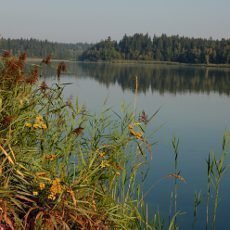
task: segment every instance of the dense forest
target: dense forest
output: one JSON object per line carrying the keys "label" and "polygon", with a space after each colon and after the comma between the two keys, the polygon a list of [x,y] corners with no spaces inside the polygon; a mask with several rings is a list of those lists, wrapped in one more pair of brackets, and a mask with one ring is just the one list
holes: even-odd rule
{"label": "dense forest", "polygon": [[192,38],[176,36],[168,36],[164,34],[160,36],[155,36],[152,38],[147,34],[139,34],[137,33],[132,36],[124,35],[122,39],[118,42],[113,40],[109,37],[86,50],[80,56],[80,60],[96,61],[103,60],[108,60],[108,61],[120,59],[127,60],[163,61],[168,61],[185,63],[204,64],[230,64],[230,39],[214,40],[212,39]]}
{"label": "dense forest", "polygon": [[88,49],[91,45],[86,43],[78,43],[74,44],[62,43],[52,42],[45,40],[43,41],[35,39],[10,39],[0,38],[0,51],[7,50],[11,51],[14,55],[18,55],[23,52],[26,52],[29,57],[40,58],[45,57],[50,54],[51,54],[52,58],[56,59],[60,59],[77,60],[79,56],[84,50]]}
{"label": "dense forest", "polygon": [[113,41],[110,37],[95,44],[79,43],[73,44],[53,42],[45,40],[43,41],[35,39],[10,39],[0,38],[0,50],[10,50],[15,55],[25,51],[29,57],[36,57],[41,58],[51,54],[52,58],[57,59],[62,59],[88,61],[101,61],[124,60],[162,61],[198,64],[230,64],[230,39],[214,40],[212,39],[192,38],[176,36],[168,36],[164,34],[160,36],[155,36],[152,38],[147,34],[137,33],[131,36],[124,35],[120,41]]}

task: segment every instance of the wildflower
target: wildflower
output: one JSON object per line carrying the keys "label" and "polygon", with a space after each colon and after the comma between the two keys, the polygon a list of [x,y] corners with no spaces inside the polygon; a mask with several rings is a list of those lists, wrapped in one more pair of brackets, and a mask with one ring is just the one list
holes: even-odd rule
{"label": "wildflower", "polygon": [[36,118],[36,122],[38,123],[42,123],[43,121],[43,119],[41,115],[38,115]]}
{"label": "wildflower", "polygon": [[133,125],[129,124],[128,126],[129,130],[133,130],[134,129]]}
{"label": "wildflower", "polygon": [[134,130],[134,126],[130,124],[128,126],[130,133],[130,135],[134,136],[138,139],[143,140],[143,132],[137,132]]}
{"label": "wildflower", "polygon": [[32,127],[32,124],[30,123],[25,123],[25,126],[28,127]]}
{"label": "wildflower", "polygon": [[49,194],[48,197],[49,198],[47,199],[54,200],[56,199],[56,195],[52,194]]}
{"label": "wildflower", "polygon": [[139,121],[144,123],[145,124],[149,123],[148,122],[148,117],[144,110],[143,110],[139,117]]}
{"label": "wildflower", "polygon": [[41,123],[41,128],[43,129],[47,129],[47,125],[43,123],[42,125]]}
{"label": "wildflower", "polygon": [[45,184],[44,183],[40,183],[39,186],[40,190],[44,190],[45,188]]}
{"label": "wildflower", "polygon": [[137,132],[136,131],[135,136],[137,139],[142,139],[143,133],[141,132]]}
{"label": "wildflower", "polygon": [[100,166],[102,168],[109,167],[111,165],[107,162],[109,161],[103,160],[102,159]]}
{"label": "wildflower", "polygon": [[41,115],[37,115],[36,119],[35,117],[35,121],[32,125],[32,123],[27,123],[29,122],[25,123],[26,128],[27,127],[32,127],[36,129],[47,129],[47,125],[45,124]]}
{"label": "wildflower", "polygon": [[116,175],[118,175],[119,177],[120,173],[119,171],[118,171],[116,171]]}
{"label": "wildflower", "polygon": [[33,128],[36,128],[34,129],[40,128],[40,125],[36,123],[34,125],[33,123]]}
{"label": "wildflower", "polygon": [[57,194],[58,194],[62,193],[63,189],[61,183],[60,184],[60,180],[61,179],[57,178],[53,180],[52,183],[50,190],[50,195],[49,193],[48,199],[55,200]]}
{"label": "wildflower", "polygon": [[37,191],[33,191],[33,195],[36,196],[38,195],[38,192]]}
{"label": "wildflower", "polygon": [[106,152],[99,152],[100,157],[104,157],[105,153]]}

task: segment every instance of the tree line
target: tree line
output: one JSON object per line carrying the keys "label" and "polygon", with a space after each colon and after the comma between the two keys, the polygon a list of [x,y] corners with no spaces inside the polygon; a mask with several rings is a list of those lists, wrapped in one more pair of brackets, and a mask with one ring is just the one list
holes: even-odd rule
{"label": "tree line", "polygon": [[77,43],[73,44],[65,43],[51,42],[47,40],[40,40],[31,38],[29,39],[25,39],[21,38],[21,39],[0,38],[0,51],[9,50],[13,54],[17,56],[18,55],[23,52],[26,52],[29,57],[38,58],[42,58],[48,56],[46,55],[50,55],[55,59],[60,59],[77,60],[80,54],[91,46],[91,44],[85,43]]}
{"label": "tree line", "polygon": [[213,40],[212,38],[208,39],[198,38],[192,38],[176,36],[168,36],[164,34],[160,36],[155,35],[152,39],[148,34],[137,33],[131,36],[124,35],[120,41],[113,41],[110,37],[90,47],[89,49],[85,50],[79,58],[81,60],[96,61],[103,60],[108,61],[120,59],[127,60],[163,61],[167,61],[198,64],[230,64],[230,39]]}
{"label": "tree line", "polygon": [[65,43],[51,42],[47,40],[40,40],[31,38],[29,39],[12,39],[0,38],[0,51],[9,50],[16,56],[25,51],[29,57],[34,57],[43,58],[50,54],[55,59],[62,59],[88,61],[93,61],[132,60],[155,61],[168,61],[184,63],[201,64],[230,64],[230,39],[215,40],[211,39],[181,37],[177,35],[175,36],[168,36],[164,34],[160,36],[155,35],[151,38],[148,34],[137,33],[131,36],[124,35],[120,41],[114,41],[110,37],[95,44],[81,43],[69,44],[71,43]]}

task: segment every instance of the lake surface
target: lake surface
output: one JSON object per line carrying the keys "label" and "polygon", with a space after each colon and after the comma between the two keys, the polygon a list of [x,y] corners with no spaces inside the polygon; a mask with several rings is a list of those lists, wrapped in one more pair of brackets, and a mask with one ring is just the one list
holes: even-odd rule
{"label": "lake surface", "polygon": [[[179,158],[178,167],[182,175],[188,183],[179,183],[178,196],[178,209],[186,213],[177,220],[184,229],[191,229],[193,220],[193,208],[194,192],[202,192],[202,203],[198,210],[198,229],[205,229],[205,198],[207,183],[207,171],[206,162],[209,152],[213,151],[220,156],[223,135],[225,131],[230,129],[230,69],[219,69],[195,67],[169,66],[165,65],[109,64],[69,63],[67,74],[62,75],[59,83],[73,83],[66,86],[64,93],[66,98],[78,98],[80,104],[85,104],[88,110],[94,113],[99,113],[104,107],[111,107],[119,113],[122,102],[139,111],[144,110],[149,116],[160,108],[159,112],[151,124],[150,131],[157,131],[154,137],[158,143],[153,146],[153,160],[146,165],[149,169],[148,176],[144,183],[145,199],[148,204],[148,208],[151,215],[156,211],[160,211],[165,218],[169,216],[170,196],[174,181],[166,176],[174,171],[174,157],[171,142],[173,136],[179,138]],[[217,212],[217,229],[229,229],[230,223],[229,213],[230,209],[230,173],[227,172],[221,184],[219,206]],[[46,70],[46,82],[56,82],[55,74],[50,70]],[[137,76],[138,82],[138,94],[135,96],[135,82]],[[103,105],[105,101],[107,106]]]}

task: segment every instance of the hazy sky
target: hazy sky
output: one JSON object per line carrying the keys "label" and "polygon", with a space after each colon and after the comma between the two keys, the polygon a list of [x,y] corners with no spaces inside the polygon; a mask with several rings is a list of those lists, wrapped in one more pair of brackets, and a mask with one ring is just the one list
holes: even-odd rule
{"label": "hazy sky", "polygon": [[30,38],[47,39],[52,41],[67,42],[96,42],[109,36],[115,40],[120,40],[124,34],[131,35],[135,33],[148,33],[152,36],[164,33],[168,35],[181,35],[181,36],[213,38],[230,38],[230,0],[0,0],[0,37],[9,38]]}

